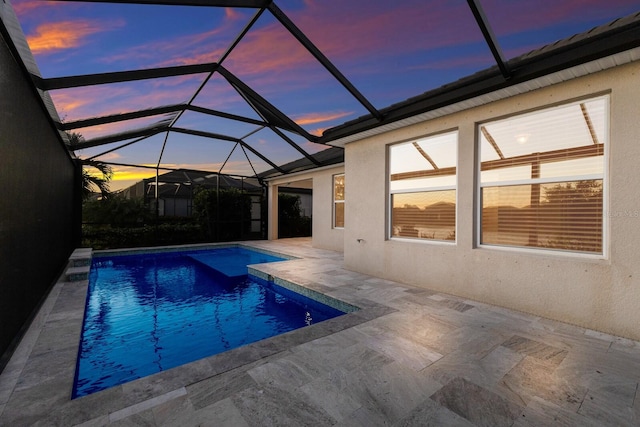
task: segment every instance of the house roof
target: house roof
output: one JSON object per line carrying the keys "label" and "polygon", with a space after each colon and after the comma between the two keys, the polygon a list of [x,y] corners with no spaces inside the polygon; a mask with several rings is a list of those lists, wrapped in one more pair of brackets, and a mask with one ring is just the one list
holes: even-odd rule
{"label": "house roof", "polygon": [[[198,187],[209,188],[232,189],[240,189],[249,192],[256,192],[260,193],[262,189],[258,179],[241,177],[234,177],[227,175],[198,171],[184,170],[177,170],[158,175],[159,191],[159,195],[163,197],[189,198],[193,195],[193,191]],[[140,182],[144,187],[145,194],[155,194],[156,179],[154,177],[145,179]],[[140,184],[135,184],[133,187]]]}
{"label": "house roof", "polygon": [[[345,162],[344,161],[344,149],[340,147],[331,147],[312,155],[312,156],[316,161],[324,166],[329,166]],[[285,174],[290,174],[316,168],[316,164],[304,157],[280,166],[280,170],[284,170]],[[276,177],[282,175],[277,169],[272,169],[257,175],[261,178],[264,179]]]}
{"label": "house roof", "polygon": [[[335,163],[341,154],[325,145],[341,146],[356,139],[523,92],[640,58],[640,16],[636,2],[591,2],[587,5],[559,1],[533,7],[531,2],[460,0],[445,3],[424,1],[313,2],[252,0],[236,1],[198,0],[102,0],[39,2],[40,14],[25,0],[0,3],[1,32],[21,62],[63,140],[68,132],[80,132],[86,139],[71,149],[81,157],[107,161],[119,167],[154,164],[174,167],[186,153],[197,154],[208,173],[234,173],[249,176],[272,176]],[[75,46],[48,50],[38,44],[52,27],[60,29],[63,24],[76,30],[67,36],[79,36]],[[145,43],[117,45],[134,35],[145,39]]]}

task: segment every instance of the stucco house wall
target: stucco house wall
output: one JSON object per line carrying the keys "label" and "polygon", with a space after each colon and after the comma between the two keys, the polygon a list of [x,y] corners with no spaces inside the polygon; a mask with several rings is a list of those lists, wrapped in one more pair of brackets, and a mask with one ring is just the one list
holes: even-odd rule
{"label": "stucco house wall", "polygon": [[[345,146],[346,205],[344,239],[345,268],[530,313],[633,339],[640,339],[640,217],[632,214],[640,210],[640,62],[636,62],[495,102],[350,143]],[[475,244],[476,222],[476,123],[603,93],[610,93],[610,135],[608,165],[608,205],[605,209],[608,225],[605,234],[609,249],[606,256],[599,259],[570,254],[480,246]],[[452,129],[458,129],[457,243],[453,244],[388,239],[387,234],[387,145]],[[327,175],[326,182],[314,180],[314,189],[321,198],[326,190],[326,204],[315,202],[319,210],[331,206]],[[330,212],[323,212],[313,216],[320,226],[323,216],[330,218]],[[322,240],[322,230],[316,232],[314,223],[314,239]]]}
{"label": "stucco house wall", "polygon": [[[313,200],[312,213],[312,243],[314,247],[342,252],[344,248],[344,228],[334,228],[332,223],[333,213],[333,176],[344,173],[344,164],[333,167],[327,167],[297,174],[288,175],[282,178],[274,179],[269,181],[269,200],[270,214],[269,235],[271,240],[277,238],[277,186],[296,186],[295,182],[312,180]],[[349,202],[347,194],[345,202],[345,207]]]}

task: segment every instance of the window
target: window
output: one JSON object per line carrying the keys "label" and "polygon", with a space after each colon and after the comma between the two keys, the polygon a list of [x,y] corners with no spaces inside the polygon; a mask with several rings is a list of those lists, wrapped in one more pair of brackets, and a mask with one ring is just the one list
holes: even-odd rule
{"label": "window", "polygon": [[455,241],[456,219],[456,173],[458,132],[454,131],[408,142],[391,145],[389,149],[389,165],[390,229],[389,233],[392,238],[408,238],[447,241]]}
{"label": "window", "polygon": [[608,144],[608,96],[596,98],[479,125],[480,151],[480,240],[482,244],[538,248],[603,254],[603,198],[605,167],[605,148]]}
{"label": "window", "polygon": [[339,175],[333,175],[333,224],[334,228],[344,228],[344,212],[345,190],[345,177],[343,173]]}

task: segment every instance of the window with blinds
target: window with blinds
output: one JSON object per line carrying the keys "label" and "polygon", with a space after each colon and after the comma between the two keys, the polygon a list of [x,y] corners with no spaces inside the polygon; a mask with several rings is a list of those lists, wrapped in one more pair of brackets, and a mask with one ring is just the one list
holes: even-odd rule
{"label": "window with blinds", "polygon": [[605,149],[608,143],[608,95],[560,106],[479,125],[480,149],[480,200],[481,212],[480,243],[485,244],[537,248],[603,254],[605,167]]}
{"label": "window with blinds", "polygon": [[333,228],[344,228],[344,214],[345,192],[345,177],[343,173],[339,175],[333,175]]}
{"label": "window with blinds", "polygon": [[390,237],[395,238],[406,238],[447,241],[455,241],[456,219],[456,174],[458,133],[455,131],[423,138],[413,141],[391,145],[389,151]]}

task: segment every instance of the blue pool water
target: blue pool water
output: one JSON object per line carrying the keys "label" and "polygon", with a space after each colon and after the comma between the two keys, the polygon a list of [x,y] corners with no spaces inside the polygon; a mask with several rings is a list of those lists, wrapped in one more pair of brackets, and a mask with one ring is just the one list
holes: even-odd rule
{"label": "blue pool water", "polygon": [[82,334],[74,383],[73,398],[82,396],[292,330],[344,314],[340,311],[261,279],[247,275],[247,265],[284,260],[278,257],[238,247],[211,250],[94,257],[92,265]]}

